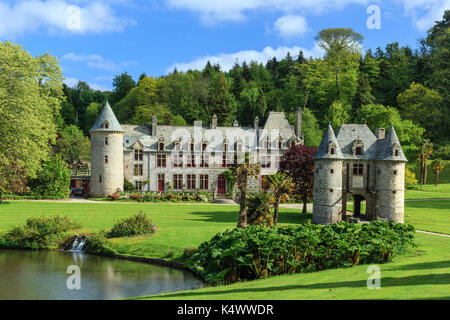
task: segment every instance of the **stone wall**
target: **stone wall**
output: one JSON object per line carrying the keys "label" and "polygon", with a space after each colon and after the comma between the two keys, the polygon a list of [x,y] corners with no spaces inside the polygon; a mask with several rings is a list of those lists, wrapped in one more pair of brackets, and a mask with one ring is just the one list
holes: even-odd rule
{"label": "stone wall", "polygon": [[320,224],[327,224],[336,223],[341,220],[342,212],[342,167],[343,163],[342,160],[337,160],[321,159],[315,161],[314,182],[314,190],[313,223]]}
{"label": "stone wall", "polygon": [[[91,132],[91,195],[95,197],[104,197],[119,190],[123,190],[124,175],[123,168],[123,134],[119,132]],[[108,156],[108,163],[105,163],[105,156]],[[106,136],[108,139],[108,143],[106,146],[105,141]]]}

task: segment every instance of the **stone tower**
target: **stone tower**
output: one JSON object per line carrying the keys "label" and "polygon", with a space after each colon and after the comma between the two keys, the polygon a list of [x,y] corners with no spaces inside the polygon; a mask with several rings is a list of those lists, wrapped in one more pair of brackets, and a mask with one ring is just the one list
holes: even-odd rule
{"label": "stone tower", "polygon": [[[315,168],[314,179],[314,197],[313,222],[317,224],[326,224],[335,223],[347,218],[350,213],[355,218],[365,220],[373,220],[377,218],[404,223],[404,179],[406,158],[403,152],[394,128],[390,127],[387,137],[383,128],[376,129],[375,134],[364,124],[343,124],[335,135],[330,124],[314,157]],[[347,200],[353,201],[352,213],[347,211]],[[366,205],[364,209],[364,201]]]}
{"label": "stone tower", "polygon": [[375,189],[377,198],[375,208],[376,212],[376,216],[385,219],[402,223],[404,222],[404,193],[405,185],[404,181],[405,171],[405,164],[407,160],[402,150],[399,140],[395,131],[394,127],[391,127],[387,136],[385,139],[380,140],[379,151],[379,157],[380,161],[377,161],[376,168],[376,176]]}
{"label": "stone tower", "polygon": [[98,197],[104,197],[119,190],[123,191],[124,177],[123,144],[123,136],[124,132],[113,112],[107,101],[90,131],[91,137],[91,196]]}
{"label": "stone tower", "polygon": [[314,180],[313,223],[318,224],[330,224],[340,222],[342,215],[342,178],[343,162],[344,158],[331,125],[329,124],[326,132],[321,142],[314,158],[315,163]]}

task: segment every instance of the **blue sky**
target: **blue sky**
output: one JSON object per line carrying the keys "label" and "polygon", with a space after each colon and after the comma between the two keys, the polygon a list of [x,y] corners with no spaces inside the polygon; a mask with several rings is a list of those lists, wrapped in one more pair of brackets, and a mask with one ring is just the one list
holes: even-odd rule
{"label": "blue sky", "polygon": [[[111,89],[113,76],[128,71],[136,80],[143,71],[150,76],[159,76],[171,71],[176,66],[180,70],[203,67],[207,60],[219,62],[226,71],[235,61],[252,60],[263,62],[274,56],[281,58],[289,51],[295,56],[301,48],[307,56],[321,56],[320,51],[315,44],[314,37],[321,29],[335,27],[350,27],[364,36],[363,48],[374,48],[396,41],[416,49],[418,39],[424,37],[428,29],[437,20],[441,20],[445,9],[450,9],[450,0],[380,0],[376,1],[356,0],[130,0],[38,0],[0,1],[0,39],[18,43],[34,55],[49,52],[58,57],[67,84],[72,85],[79,79],[86,81],[96,89]],[[369,28],[366,21],[376,13],[372,8],[379,10],[379,19],[369,21],[381,23],[381,28]]]}

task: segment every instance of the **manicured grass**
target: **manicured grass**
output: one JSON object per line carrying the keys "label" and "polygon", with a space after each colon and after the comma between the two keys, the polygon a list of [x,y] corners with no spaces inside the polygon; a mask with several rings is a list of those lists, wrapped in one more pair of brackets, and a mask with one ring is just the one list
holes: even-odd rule
{"label": "manicured grass", "polygon": [[392,263],[378,265],[381,270],[381,289],[367,289],[367,280],[369,276],[367,272],[368,265],[358,265],[353,268],[328,270],[317,272],[278,276],[256,281],[238,283],[227,286],[212,287],[189,291],[154,296],[142,297],[136,299],[187,299],[191,300],[214,299],[246,299],[250,300],[271,299],[391,299],[450,299],[450,239],[432,235],[416,234],[418,247],[412,250],[407,255],[396,257]]}
{"label": "manicured grass", "polygon": [[438,184],[437,186],[429,184],[427,185],[418,186],[416,189],[406,190],[405,195],[405,199],[421,199],[444,198],[450,198],[450,183],[445,184]]}
{"label": "manicured grass", "polygon": [[[173,259],[178,259],[187,247],[196,247],[216,234],[235,227],[237,222],[238,206],[198,204],[167,204],[117,203],[72,203],[11,201],[7,204],[0,205],[0,232],[5,232],[8,228],[22,224],[26,221],[27,217],[35,216],[63,214],[81,222],[83,228],[80,232],[93,232],[110,229],[116,220],[135,214],[141,210],[149,216],[156,225],[158,229],[156,233],[150,236],[127,238],[119,238],[110,240],[110,246],[119,253],[147,257]],[[311,215],[300,215],[298,210],[290,209],[280,209],[280,224],[295,223],[300,223],[310,219]]]}
{"label": "manicured grass", "polygon": [[450,200],[431,200],[429,201],[409,201],[405,203],[405,222],[414,225],[416,229],[447,234],[450,234]]}
{"label": "manicured grass", "polygon": [[[367,265],[359,265],[352,268],[279,276],[261,280],[238,283],[228,286],[211,287],[198,290],[148,297],[154,299],[311,299],[450,299],[450,238],[423,234],[417,234],[417,241],[419,246],[406,255],[396,257],[393,262],[381,266],[381,290],[370,290],[366,288],[367,272]],[[111,240],[111,247],[119,253],[140,256],[178,260],[185,248],[197,246],[217,233],[236,226],[238,206],[221,205],[183,204],[99,203],[12,202],[0,206],[0,232],[6,232],[10,227],[23,224],[27,217],[60,214],[66,215],[82,223],[84,232],[93,232],[112,228],[115,220],[135,214],[141,210],[150,216],[158,228],[157,234],[149,236],[130,238],[122,238]],[[406,223],[412,223],[418,229],[446,233],[450,233],[450,201],[438,200],[434,201],[406,201]],[[302,215],[296,209],[280,209],[280,224],[299,224],[310,219],[312,214]]]}

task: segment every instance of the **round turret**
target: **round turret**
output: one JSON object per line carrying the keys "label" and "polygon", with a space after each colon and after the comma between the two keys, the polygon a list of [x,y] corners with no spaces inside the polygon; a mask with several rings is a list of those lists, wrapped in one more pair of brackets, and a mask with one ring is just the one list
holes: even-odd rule
{"label": "round turret", "polygon": [[333,224],[341,221],[342,217],[342,168],[343,160],[325,159],[315,160],[314,185],[314,198],[312,222],[316,224]]}
{"label": "round turret", "polygon": [[404,221],[404,188],[405,162],[385,161],[381,161],[377,164],[376,181],[376,216],[380,218],[403,223]]}
{"label": "round turret", "polygon": [[106,103],[93,127],[90,129],[91,137],[91,196],[98,197],[106,197],[110,194],[123,190],[124,179],[123,144],[123,131],[112,110],[108,103]]}

